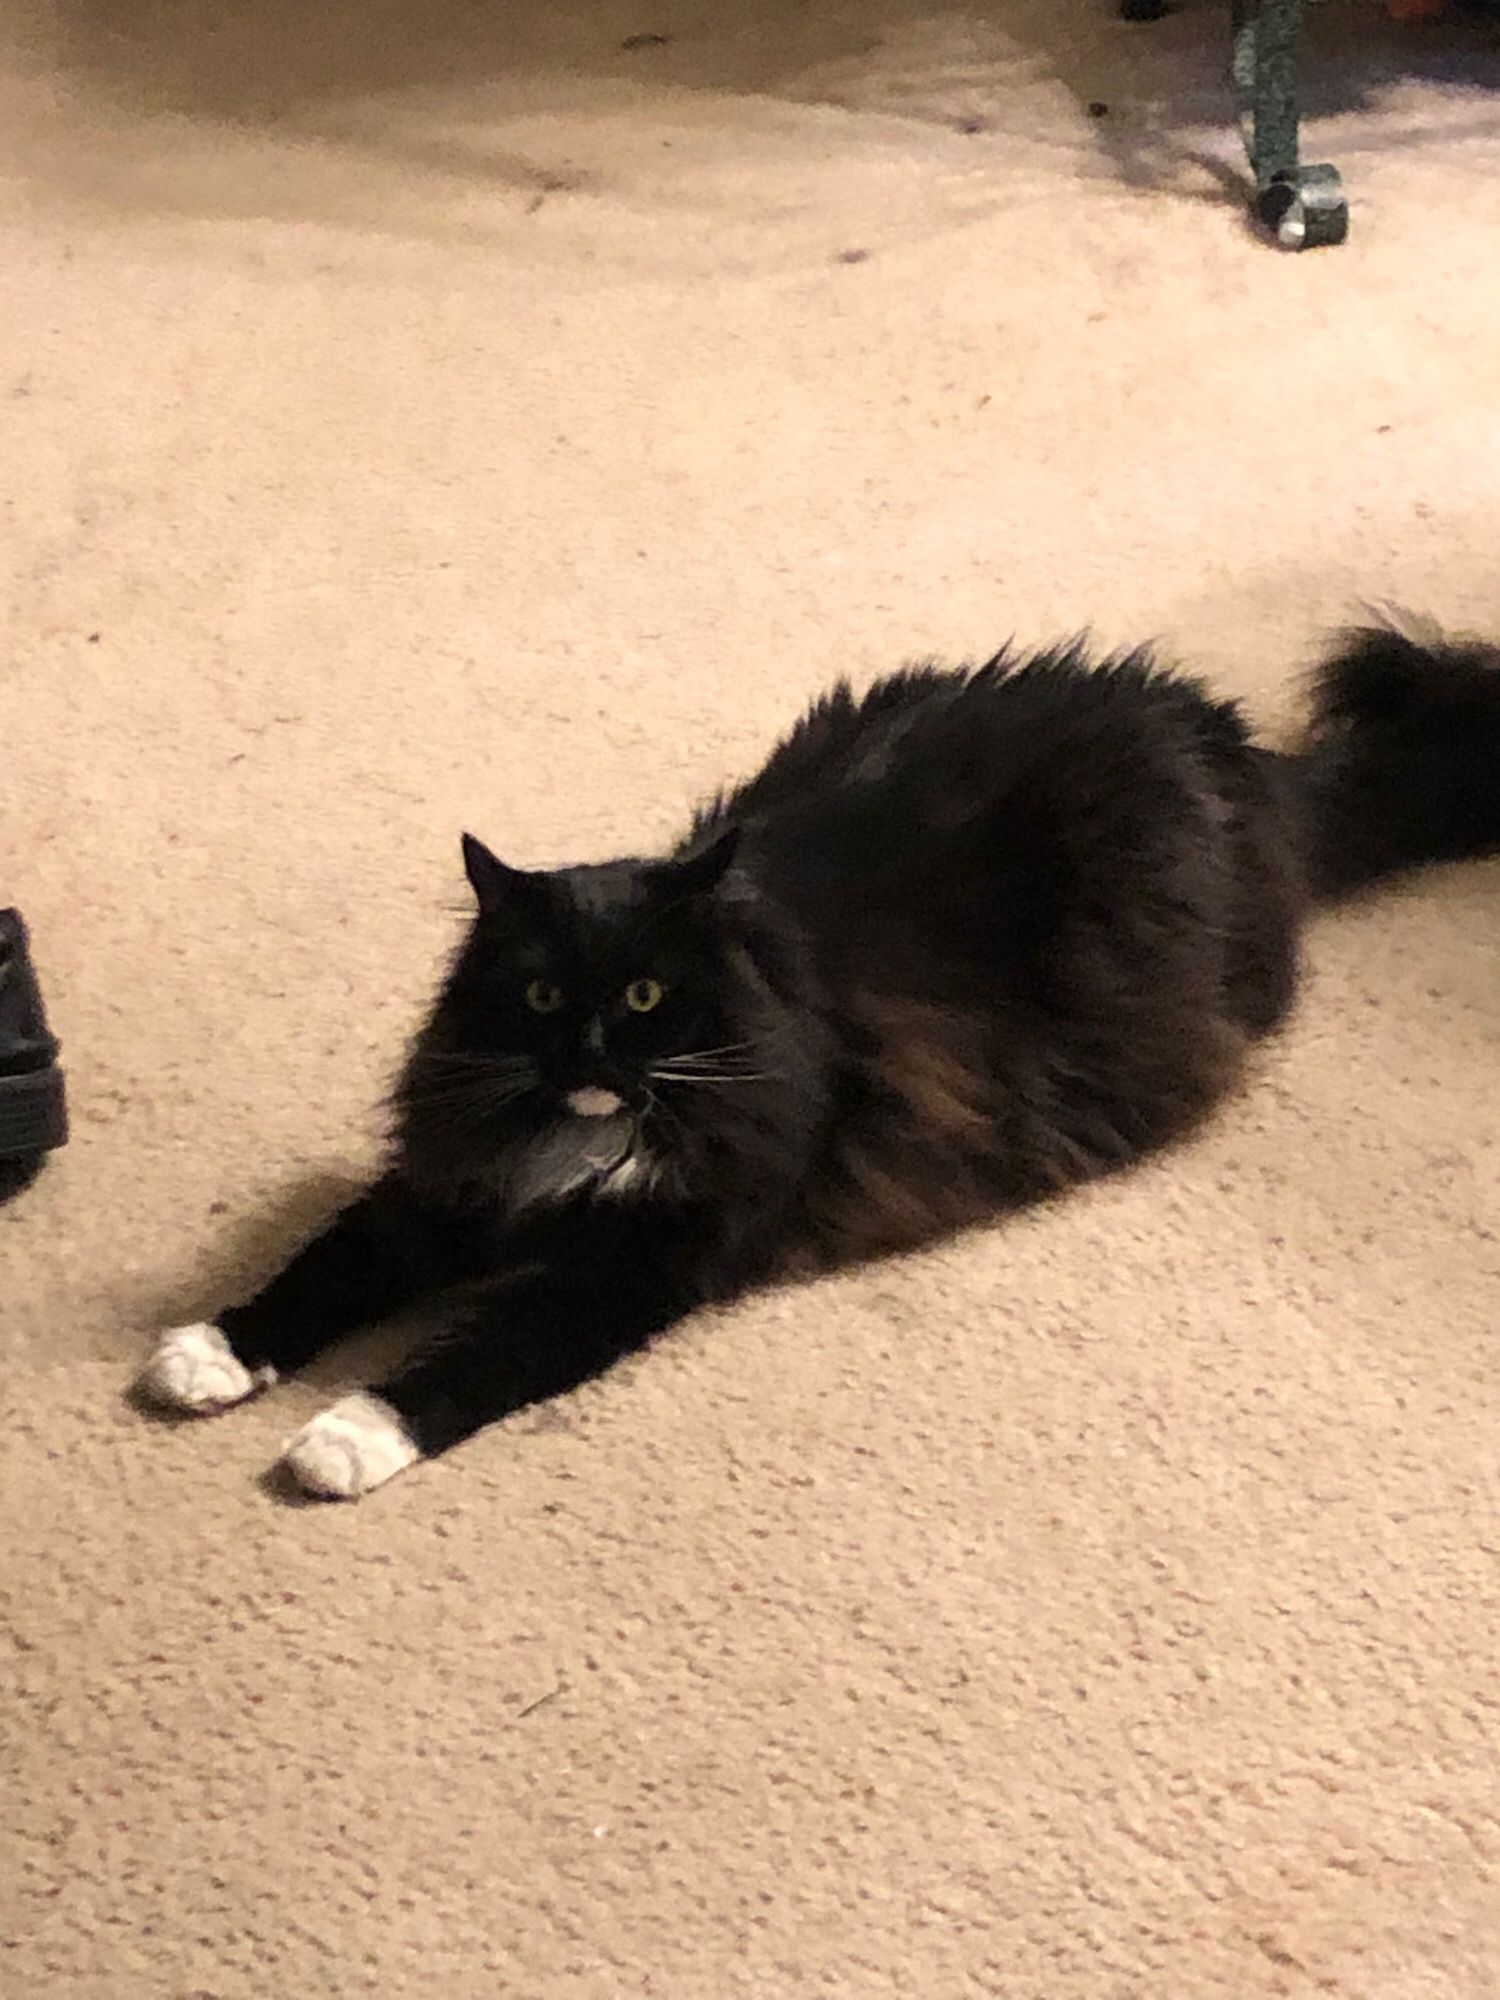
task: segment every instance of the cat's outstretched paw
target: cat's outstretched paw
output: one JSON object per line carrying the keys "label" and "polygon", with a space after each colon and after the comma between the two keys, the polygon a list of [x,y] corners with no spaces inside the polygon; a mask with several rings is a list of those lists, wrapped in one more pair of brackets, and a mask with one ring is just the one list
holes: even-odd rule
{"label": "cat's outstretched paw", "polygon": [[230,1407],[276,1381],[276,1371],[268,1366],[251,1372],[234,1354],[223,1331],[209,1322],[174,1329],[163,1336],[137,1383],[137,1389],[145,1398],[164,1407],[208,1415]]}
{"label": "cat's outstretched paw", "polygon": [[307,1492],[326,1498],[351,1499],[373,1490],[422,1456],[393,1409],[374,1395],[359,1393],[345,1397],[308,1423],[284,1448],[282,1464],[297,1483]]}

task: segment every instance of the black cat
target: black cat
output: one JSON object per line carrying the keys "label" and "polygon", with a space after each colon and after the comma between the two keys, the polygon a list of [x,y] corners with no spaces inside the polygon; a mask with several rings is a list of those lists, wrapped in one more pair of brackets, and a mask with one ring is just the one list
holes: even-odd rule
{"label": "black cat", "polygon": [[287,1467],[312,1492],[351,1497],[524,1405],[567,1392],[709,1300],[925,1242],[1136,1160],[1191,1128],[1239,1078],[1249,1046],[1284,1018],[1296,988],[1298,935],[1308,907],[1421,864],[1500,848],[1500,650],[1359,631],[1319,674],[1307,740],[1292,754],[1255,747],[1236,709],[1139,653],[1094,665],[1076,648],[957,672],[917,667],[857,695],[840,685],[806,716],[756,777],[707,808],[673,856],[531,873],[508,868],[472,837],[463,844],[479,913],[398,1082],[394,1141],[384,1177],[254,1299],[164,1338],[143,1380],[150,1393],[181,1408],[218,1410],[303,1364],[343,1334],[431,1295],[451,1293],[450,1336],[401,1374],[319,1416],[287,1447]]}

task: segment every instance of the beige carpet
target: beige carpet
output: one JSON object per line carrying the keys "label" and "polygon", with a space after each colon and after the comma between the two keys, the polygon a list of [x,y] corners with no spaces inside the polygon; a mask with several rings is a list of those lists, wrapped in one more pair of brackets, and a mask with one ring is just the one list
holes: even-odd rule
{"label": "beige carpet", "polygon": [[1162,639],[1278,722],[1322,627],[1375,597],[1500,631],[1500,98],[1493,32],[1388,30],[1371,7],[1323,23],[1334,90],[1312,145],[1344,166],[1356,209],[1346,250],[1287,259],[1243,230],[1220,88],[1221,8],[1130,30],[1109,4],[424,0],[41,0],[9,10],[0,87],[0,476],[8,636],[0,660],[0,896],[27,911],[69,1061],[76,1141],[0,1220],[3,1343],[0,1992],[56,2000],[270,2000],[363,1994],[521,2000],[960,2000],[1488,2000],[1500,1985],[1500,1138],[1500,870],[1462,871],[1320,930],[1305,1007],[1255,1091],[1177,1158],[1000,1233],[692,1327],[643,1363],[346,1509],[280,1507],[257,1479],[323,1388],[302,1384],[212,1425],[151,1426],[119,1398],[149,1334],[240,1287],[369,1161],[372,1106],[457,923],[460,827],[533,864],[663,838],[698,792],[745,765],[828,676],[1071,630]]}

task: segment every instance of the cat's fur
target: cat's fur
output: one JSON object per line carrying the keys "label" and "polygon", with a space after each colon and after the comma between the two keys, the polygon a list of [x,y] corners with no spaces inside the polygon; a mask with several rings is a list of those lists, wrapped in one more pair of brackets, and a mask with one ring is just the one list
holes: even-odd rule
{"label": "cat's fur", "polygon": [[[1077,648],[960,671],[922,667],[820,700],[753,779],[711,805],[673,857],[522,874],[465,840],[479,912],[400,1079],[389,1167],[376,1187],[219,1328],[243,1373],[294,1370],[352,1328],[451,1288],[451,1336],[290,1458],[317,1491],[348,1492],[600,1372],[700,1305],[767,1283],[914,1246],[1135,1161],[1190,1129],[1237,1082],[1250,1046],[1284,1019],[1295,990],[1299,931],[1309,907],[1414,866],[1500,847],[1500,653],[1367,630],[1353,634],[1317,678],[1307,739],[1291,754],[1254,746],[1236,708],[1137,653],[1095,665]],[[325,1470],[383,1408],[395,1442],[372,1475]],[[639,1013],[624,998],[635,981],[658,981],[665,997]]]}

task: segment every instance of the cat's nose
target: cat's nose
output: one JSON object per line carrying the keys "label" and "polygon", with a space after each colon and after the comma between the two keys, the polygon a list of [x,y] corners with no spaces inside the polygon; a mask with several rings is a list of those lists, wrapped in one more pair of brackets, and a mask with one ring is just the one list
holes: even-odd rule
{"label": "cat's nose", "polygon": [[592,1085],[576,1089],[569,1093],[566,1099],[567,1108],[575,1115],[583,1117],[599,1117],[612,1116],[625,1108],[625,1101],[616,1091]]}

